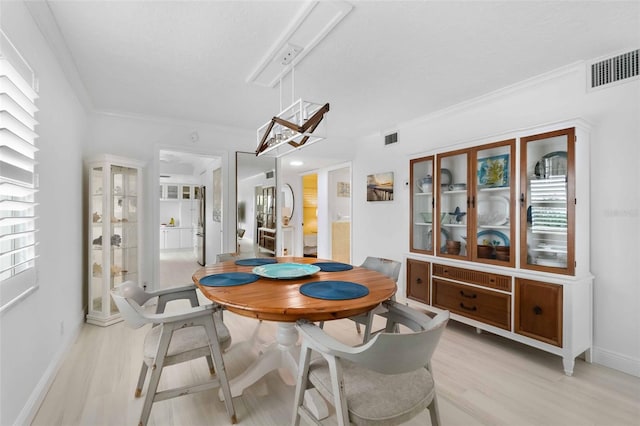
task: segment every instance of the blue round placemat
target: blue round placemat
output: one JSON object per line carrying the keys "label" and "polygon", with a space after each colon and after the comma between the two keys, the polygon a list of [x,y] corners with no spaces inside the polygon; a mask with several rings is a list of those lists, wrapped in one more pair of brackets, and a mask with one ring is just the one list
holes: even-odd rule
{"label": "blue round placemat", "polygon": [[198,281],[201,285],[214,287],[235,286],[251,283],[257,281],[260,277],[256,274],[241,272],[231,272],[229,273],[224,273],[209,275],[202,278]]}
{"label": "blue round placemat", "polygon": [[319,299],[332,300],[345,300],[363,297],[369,294],[369,291],[367,287],[356,283],[344,281],[318,281],[304,284],[300,287],[300,291],[303,295]]}
{"label": "blue round placemat", "polygon": [[344,271],[353,269],[353,265],[337,262],[317,262],[312,265],[318,266],[322,271],[329,272]]}
{"label": "blue round placemat", "polygon": [[237,265],[246,266],[260,266],[268,264],[272,264],[277,263],[277,259],[273,258],[249,258],[247,259],[239,259],[235,261],[236,266]]}

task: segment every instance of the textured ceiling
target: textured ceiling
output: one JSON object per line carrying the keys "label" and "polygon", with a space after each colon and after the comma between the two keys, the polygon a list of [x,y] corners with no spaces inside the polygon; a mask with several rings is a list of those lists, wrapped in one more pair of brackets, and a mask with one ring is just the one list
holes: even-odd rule
{"label": "textured ceiling", "polygon": [[[295,69],[295,96],[332,105],[328,117],[331,135],[349,137],[393,129],[397,124],[580,60],[586,60],[640,45],[640,2],[521,1],[369,2],[353,1],[353,10]],[[209,122],[252,130],[269,120],[280,108],[279,88],[266,88],[247,83],[247,78],[302,6],[301,2],[235,1],[52,1],[48,3],[93,108],[97,110]],[[291,82],[283,83],[284,106],[291,101]]]}

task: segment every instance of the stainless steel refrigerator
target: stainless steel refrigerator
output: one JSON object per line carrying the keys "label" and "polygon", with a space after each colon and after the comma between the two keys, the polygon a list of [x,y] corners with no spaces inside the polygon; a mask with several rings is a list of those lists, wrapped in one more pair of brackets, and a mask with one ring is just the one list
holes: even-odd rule
{"label": "stainless steel refrigerator", "polygon": [[199,199],[195,199],[198,204],[198,217],[196,237],[196,248],[197,260],[200,265],[204,266],[206,262],[206,204],[205,187],[203,186],[199,188]]}

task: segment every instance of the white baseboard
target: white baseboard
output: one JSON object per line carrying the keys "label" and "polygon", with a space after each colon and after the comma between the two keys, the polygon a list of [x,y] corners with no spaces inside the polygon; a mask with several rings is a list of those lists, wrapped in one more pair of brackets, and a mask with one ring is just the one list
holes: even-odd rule
{"label": "white baseboard", "polygon": [[638,377],[640,377],[640,359],[635,358],[607,350],[602,348],[594,347],[592,350],[592,362]]}
{"label": "white baseboard", "polygon": [[85,311],[83,310],[73,327],[67,335],[59,349],[52,358],[43,375],[31,394],[15,421],[15,425],[30,425],[33,421],[37,413],[67,354],[77,339],[84,322]]}

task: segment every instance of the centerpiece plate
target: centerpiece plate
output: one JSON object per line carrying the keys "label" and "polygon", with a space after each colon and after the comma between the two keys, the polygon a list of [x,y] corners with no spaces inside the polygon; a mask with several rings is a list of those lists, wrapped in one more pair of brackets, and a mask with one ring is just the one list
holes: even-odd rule
{"label": "centerpiece plate", "polygon": [[258,266],[252,269],[253,273],[266,278],[281,279],[293,279],[312,275],[320,271],[320,267],[310,264],[288,263],[277,263],[275,264],[270,264]]}

